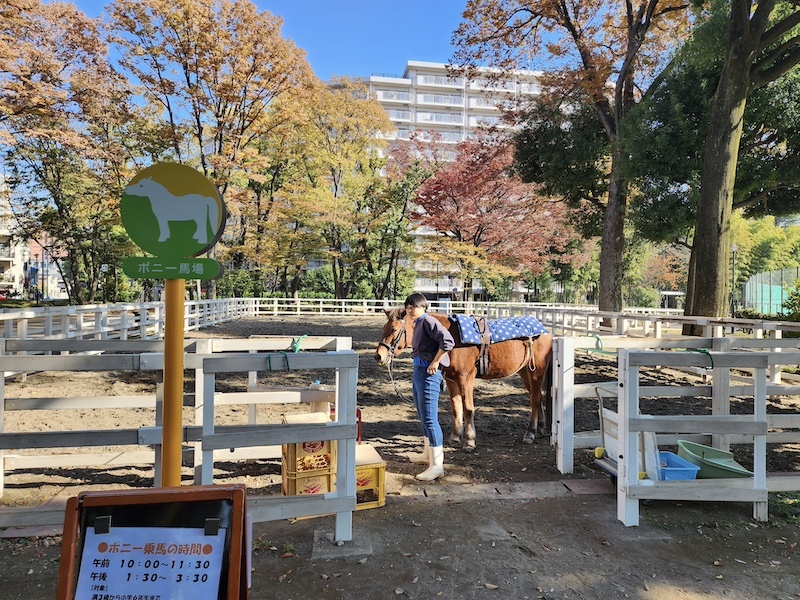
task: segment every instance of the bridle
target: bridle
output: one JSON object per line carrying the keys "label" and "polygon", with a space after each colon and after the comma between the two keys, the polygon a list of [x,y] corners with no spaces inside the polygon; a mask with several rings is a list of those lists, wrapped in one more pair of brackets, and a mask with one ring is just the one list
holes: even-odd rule
{"label": "bridle", "polygon": [[391,344],[381,341],[378,345],[379,347],[383,347],[387,349],[389,354],[389,364],[390,366],[393,358],[394,358],[396,349],[399,344],[401,338],[405,338],[406,346],[408,345],[406,334],[406,324],[404,319],[402,326],[400,330],[395,337]]}
{"label": "bridle", "polygon": [[401,400],[407,401],[407,398],[401,393],[393,376],[392,364],[395,353],[402,337],[405,341],[405,346],[408,346],[406,327],[406,323],[404,319],[402,326],[390,345],[382,341],[377,346],[386,348],[388,352],[388,363],[387,368],[396,393]]}

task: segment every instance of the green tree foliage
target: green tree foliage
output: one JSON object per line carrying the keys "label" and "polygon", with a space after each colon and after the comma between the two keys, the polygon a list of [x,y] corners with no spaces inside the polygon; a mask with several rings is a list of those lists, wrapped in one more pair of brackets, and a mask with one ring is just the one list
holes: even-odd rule
{"label": "green tree foliage", "polygon": [[581,210],[574,215],[583,235],[588,238],[601,235],[609,183],[606,159],[610,151],[609,142],[597,117],[595,107],[591,105],[589,96],[579,93],[571,93],[561,97],[540,97],[534,100],[519,113],[523,127],[514,136],[516,169],[524,181],[539,184],[544,195],[563,199],[573,208]]}
{"label": "green tree foliage", "polygon": [[323,243],[321,251],[333,274],[335,297],[342,298],[372,292],[379,288],[385,276],[378,267],[384,250],[381,246],[387,227],[392,227],[397,218],[396,204],[404,199],[386,193],[380,172],[386,163],[381,151],[381,137],[391,130],[391,124],[384,110],[369,94],[365,86],[355,80],[339,79],[332,86],[319,89],[313,103],[306,105],[306,124],[300,134],[304,142],[302,161],[305,177],[293,189],[293,200],[304,203],[311,217],[303,230],[312,229]]}
{"label": "green tree foliage", "polygon": [[756,3],[749,0],[733,0],[720,6],[713,6],[711,10],[728,10],[730,17],[721,72],[711,106],[708,131],[705,140],[698,215],[687,286],[686,313],[707,316],[719,316],[727,312],[730,288],[730,219],[733,208],[734,186],[745,120],[745,109],[752,92],[780,79],[800,63],[800,10],[794,1],[765,0]]}
{"label": "green tree foliage", "polygon": [[[626,166],[635,184],[631,202],[632,220],[640,234],[651,240],[682,244],[691,247],[700,195],[700,181],[710,110],[716,84],[720,77],[727,19],[718,13],[695,29],[692,39],[686,44],[626,121],[625,152],[630,158]],[[792,73],[753,92],[747,104],[732,208],[743,208],[746,216],[796,214],[800,208],[800,120],[800,72],[796,68]]]}
{"label": "green tree foliage", "polygon": [[[233,219],[239,219],[239,225],[246,221],[254,192],[241,165],[254,155],[250,151],[270,129],[282,123],[285,114],[270,110],[274,102],[283,96],[312,88],[315,80],[302,51],[280,34],[282,20],[265,11],[261,13],[250,0],[116,0],[109,8],[113,32],[122,51],[121,67],[142,86],[145,98],[161,107],[175,161],[197,166],[215,183]],[[210,296],[215,295],[213,282],[209,282]],[[233,244],[240,243],[242,235],[240,230]],[[234,261],[241,263],[243,257],[237,256]]]}

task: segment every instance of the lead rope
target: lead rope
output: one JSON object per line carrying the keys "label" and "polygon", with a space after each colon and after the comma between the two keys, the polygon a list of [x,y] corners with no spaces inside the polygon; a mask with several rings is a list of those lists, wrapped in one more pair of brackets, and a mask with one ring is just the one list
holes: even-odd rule
{"label": "lead rope", "polygon": [[[405,325],[390,346],[382,342],[383,345],[387,347],[389,362],[387,368],[390,378],[398,397],[403,401],[408,401],[408,400],[399,389],[393,374],[393,363],[395,350],[399,342],[401,336],[407,336]],[[408,338],[406,337],[406,343],[408,342]]]}
{"label": "lead rope", "polygon": [[389,362],[388,369],[390,379],[394,387],[396,393],[399,398],[403,401],[409,401],[402,393],[399,389],[395,380],[393,376],[393,357]]}

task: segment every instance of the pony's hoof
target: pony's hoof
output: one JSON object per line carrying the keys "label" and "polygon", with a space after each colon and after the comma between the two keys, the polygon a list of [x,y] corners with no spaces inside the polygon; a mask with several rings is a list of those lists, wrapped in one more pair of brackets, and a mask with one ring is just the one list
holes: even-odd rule
{"label": "pony's hoof", "polygon": [[523,443],[528,444],[534,444],[535,440],[535,435],[530,432],[526,432],[523,437],[522,439]]}

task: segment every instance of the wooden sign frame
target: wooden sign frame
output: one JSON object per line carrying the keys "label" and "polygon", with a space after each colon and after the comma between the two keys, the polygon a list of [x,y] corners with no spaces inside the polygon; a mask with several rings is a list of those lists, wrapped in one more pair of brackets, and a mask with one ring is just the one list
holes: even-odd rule
{"label": "wooden sign frame", "polygon": [[[77,595],[81,562],[87,552],[85,545],[87,530],[94,534],[108,532],[116,527],[131,531],[137,531],[129,528],[145,528],[149,531],[159,531],[163,528],[169,529],[171,535],[179,537],[185,532],[196,532],[199,528],[224,540],[218,589],[216,596],[217,600],[246,600],[248,596],[249,565],[248,536],[245,530],[246,514],[246,487],[238,484],[227,486],[188,486],[184,487],[84,492],[68,500],[66,507],[56,600],[89,600]],[[161,560],[162,570],[166,567],[166,560]],[[224,536],[218,532],[224,528]]]}

